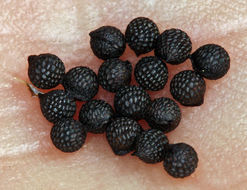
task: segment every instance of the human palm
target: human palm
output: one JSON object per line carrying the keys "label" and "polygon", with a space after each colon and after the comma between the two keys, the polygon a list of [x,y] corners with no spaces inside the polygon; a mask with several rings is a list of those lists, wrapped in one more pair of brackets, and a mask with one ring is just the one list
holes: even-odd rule
{"label": "human palm", "polygon": [[[98,0],[90,1],[81,0],[61,1],[50,0],[42,1],[10,1],[0,1],[3,10],[0,14],[0,69],[1,73],[0,84],[0,177],[1,181],[0,189],[86,189],[223,189],[245,189],[247,185],[247,140],[247,100],[247,80],[246,51],[247,41],[246,35],[247,1],[171,1],[164,0],[136,1],[102,1]],[[187,32],[191,38],[193,46],[193,51],[202,45],[209,43],[215,43],[221,45],[228,51],[231,58],[231,67],[226,76],[219,80],[215,81],[206,80],[207,88],[204,105],[197,107],[180,107],[182,111],[182,119],[179,127],[168,135],[170,143],[185,142],[191,145],[196,149],[199,159],[198,167],[192,176],[182,179],[174,179],[165,172],[161,163],[153,165],[143,163],[136,157],[127,155],[123,157],[115,156],[109,146],[104,135],[95,135],[89,134],[85,144],[81,150],[72,154],[65,154],[54,148],[49,135],[52,124],[45,120],[40,111],[38,98],[32,97],[26,86],[19,82],[16,78],[27,80],[27,57],[32,54],[51,53],[58,55],[66,65],[67,70],[78,65],[88,66],[97,72],[102,60],[97,59],[92,53],[89,43],[89,32],[103,25],[112,25],[118,27],[123,33],[127,25],[132,19],[139,16],[149,17],[157,23],[161,32],[170,28],[179,28]],[[176,66],[168,65],[169,73],[169,80],[164,90],[150,93],[152,98],[165,96],[170,97],[169,84],[172,76],[182,70],[191,68],[191,64],[188,59],[184,64]],[[127,59],[134,64],[139,60],[128,47],[121,59]],[[112,94],[100,89],[97,97],[112,103],[113,98]]]}

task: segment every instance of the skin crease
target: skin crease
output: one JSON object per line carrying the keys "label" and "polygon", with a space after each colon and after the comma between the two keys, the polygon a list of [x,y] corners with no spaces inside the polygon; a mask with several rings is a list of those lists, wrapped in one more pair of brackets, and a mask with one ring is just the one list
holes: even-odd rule
{"label": "skin crease", "polygon": [[[119,2],[111,0],[107,1],[96,0],[92,1],[81,0],[61,1],[50,0],[40,1],[29,0],[23,1],[12,1],[0,1],[2,10],[0,14],[0,116],[0,189],[45,189],[49,190],[86,189],[140,189],[144,190],[157,189],[175,190],[220,189],[247,189],[247,100],[247,68],[246,64],[247,44],[247,1],[219,1],[169,1],[151,0],[123,1]],[[171,177],[164,171],[162,163],[152,165],[144,163],[137,158],[129,155],[123,157],[115,156],[107,143],[104,135],[95,135],[89,134],[85,144],[81,150],[72,154],[65,154],[55,149],[51,142],[49,134],[52,124],[45,120],[40,111],[38,98],[32,97],[24,84],[15,79],[15,77],[28,81],[27,70],[27,55],[50,52],[58,55],[64,62],[67,70],[75,66],[81,65],[88,66],[97,72],[102,60],[97,59],[90,50],[89,39],[89,32],[103,25],[114,25],[124,32],[127,25],[132,19],[139,16],[144,16],[153,19],[157,24],[161,32],[170,28],[179,28],[187,32],[193,42],[193,52],[202,45],[209,43],[215,43],[221,45],[229,52],[231,59],[231,67],[227,75],[222,79],[215,81],[206,80],[207,88],[204,105],[197,107],[184,107],[180,105],[182,112],[182,121],[177,129],[167,135],[171,143],[185,142],[193,146],[199,155],[199,163],[198,167],[193,175],[184,179],[175,179]],[[182,70],[191,68],[191,64],[188,59],[184,64],[177,66],[168,65],[169,73],[169,80],[164,90],[150,93],[152,98],[165,96],[170,97],[169,84],[172,76]],[[121,58],[135,63],[139,60],[128,47],[126,51]],[[111,103],[114,95],[101,89],[95,98],[101,98]]]}

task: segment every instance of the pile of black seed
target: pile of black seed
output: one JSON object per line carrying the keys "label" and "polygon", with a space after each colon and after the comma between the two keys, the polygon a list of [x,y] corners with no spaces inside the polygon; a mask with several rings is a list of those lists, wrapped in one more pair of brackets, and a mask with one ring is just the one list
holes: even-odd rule
{"label": "pile of black seed", "polygon": [[[186,70],[176,74],[170,82],[170,92],[174,99],[184,106],[199,106],[203,104],[206,85],[204,78],[216,80],[224,76],[230,68],[230,59],[228,53],[221,46],[214,44],[208,44],[201,47],[191,54],[192,44],[188,35],[180,29],[169,29],[160,34],[158,27],[151,19],[140,17],[131,21],[128,25],[124,35],[120,30],[112,26],[104,26],[90,32],[90,42],[93,53],[99,58],[104,60],[97,73],[87,67],[81,66],[70,69],[66,74],[64,64],[56,55],[50,54],[32,55],[28,57],[28,76],[33,85],[42,89],[51,89],[62,83],[64,90],[52,90],[46,93],[34,90],[39,97],[41,110],[45,118],[54,124],[51,130],[50,136],[55,147],[64,152],[73,152],[79,150],[84,144],[87,132],[96,133],[105,133],[109,144],[116,155],[124,155],[133,151],[132,155],[139,157],[145,163],[157,163],[163,161],[164,168],[171,176],[183,178],[192,174],[196,169],[198,162],[197,154],[191,146],[184,143],[170,144],[165,134],[177,128],[181,119],[181,112],[177,102],[167,97],[152,99],[146,90],[151,91],[158,91],[163,89],[168,79],[168,70],[166,64],[180,64],[190,58],[194,70]],[[135,79],[139,85],[130,85],[132,72],[132,64],[127,60],[118,59],[124,53],[127,43],[137,56],[154,50],[155,56],[142,57],[135,66],[134,71]],[[114,102],[114,108],[104,100],[93,99],[98,91],[99,85],[111,93],[115,93]],[[76,101],[86,101],[79,113],[79,121],[73,119],[76,109]],[[144,130],[138,121],[145,118],[151,129]]]}

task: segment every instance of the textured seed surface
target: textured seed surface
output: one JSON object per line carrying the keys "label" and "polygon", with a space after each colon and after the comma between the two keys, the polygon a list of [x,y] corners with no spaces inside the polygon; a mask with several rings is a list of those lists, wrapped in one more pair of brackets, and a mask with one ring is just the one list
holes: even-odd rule
{"label": "textured seed surface", "polygon": [[167,146],[165,152],[164,160],[163,164],[166,171],[172,176],[176,178],[183,178],[190,175],[194,172],[197,167],[198,163],[198,159],[197,154],[194,149],[194,148],[187,144],[183,143],[180,143],[176,144],[172,144]]}
{"label": "textured seed surface", "polygon": [[88,132],[97,133],[104,133],[105,131],[106,126],[110,121],[114,114],[114,112],[112,108],[108,103],[103,100],[90,100],[82,106],[82,107],[79,114],[79,118],[80,122],[86,126]]}
{"label": "textured seed surface", "polygon": [[91,99],[97,94],[99,85],[98,82],[97,76],[94,72],[94,71],[87,67],[77,66],[79,67],[75,67],[69,70],[66,74],[63,81],[63,85],[66,91],[68,92],[75,98],[82,101],[87,101]]}
{"label": "textured seed surface", "polygon": [[148,93],[144,91],[142,87],[134,86],[127,86],[120,88],[116,93],[114,99],[114,105],[116,112],[120,115],[133,118],[134,119],[138,120],[144,117],[144,113],[147,107],[151,101],[150,97]]}
{"label": "textured seed surface", "polygon": [[29,66],[28,69],[28,75],[31,82],[37,87],[43,89],[48,89],[56,87],[62,80],[63,77],[65,73],[65,68],[64,64],[56,55],[50,54],[46,53],[48,54],[33,55],[29,56],[28,59]]}
{"label": "textured seed surface", "polygon": [[111,26],[103,26],[93,31],[89,34],[91,38],[90,41],[91,48],[94,54],[99,58],[104,60],[112,58],[116,58],[120,57],[123,53],[126,47],[125,37],[124,36],[120,30],[115,27]]}
{"label": "textured seed surface", "polygon": [[69,118],[74,116],[76,109],[76,104],[75,102],[65,91],[61,90],[54,90],[47,93],[39,95],[40,100],[40,104],[41,110],[45,118],[49,121],[54,123],[63,118]]}
{"label": "textured seed surface", "polygon": [[116,92],[119,88],[129,84],[131,80],[132,66],[130,62],[128,61],[123,61],[117,58],[112,58],[114,59],[109,59],[102,63],[102,64],[99,69],[98,74],[99,84],[105,89],[111,92]]}
{"label": "textured seed surface", "polygon": [[161,130],[166,133],[171,131],[175,129],[179,124],[181,119],[181,112],[179,107],[176,102],[171,99],[163,97],[161,98],[154,99],[147,109],[145,118],[151,128],[155,128]]}
{"label": "textured seed surface", "polygon": [[124,155],[128,153],[134,149],[137,137],[141,134],[142,129],[140,125],[134,120],[130,118],[124,117],[120,117],[115,119],[107,126],[106,131],[106,135],[108,142],[110,145],[114,153],[118,155]]}
{"label": "textured seed surface", "polygon": [[155,129],[151,129],[143,132],[142,133],[138,139],[136,145],[136,152],[135,152],[132,154],[138,156],[141,160],[147,163],[155,163],[160,162],[163,160],[164,154],[163,156],[165,147],[168,143],[168,139],[167,138],[162,131]]}
{"label": "textured seed surface", "polygon": [[143,17],[138,17],[131,21],[128,25],[125,33],[126,41],[130,47],[135,53],[138,57],[141,54],[147,53],[153,50],[157,39],[159,35],[159,31],[157,25],[151,20],[147,18]]}
{"label": "textured seed surface", "polygon": [[201,47],[194,52],[191,57],[193,68],[194,70],[204,77],[208,79],[212,79],[215,80],[220,78],[224,76],[228,71],[230,67],[230,58],[228,54],[224,48],[218,45],[214,44],[208,44]]}
{"label": "textured seed surface", "polygon": [[170,91],[174,99],[180,102],[182,105],[187,106],[200,106],[204,101],[204,96],[206,89],[206,84],[204,80],[200,75],[193,71],[189,70],[184,70],[186,71],[182,71],[175,75],[171,81],[170,86]]}
{"label": "textured seed surface", "polygon": [[157,41],[155,49],[155,55],[163,59],[168,63],[173,64],[179,64],[185,61],[189,56],[192,49],[192,44],[190,39],[188,35],[183,31],[179,29],[169,29],[160,34],[157,40]]}
{"label": "textured seed surface", "polygon": [[167,81],[168,77],[168,70],[165,63],[160,59],[158,57],[152,56],[148,56],[150,57],[144,57],[137,62],[139,63],[136,64],[134,72],[135,78],[139,85],[143,87],[144,89],[148,90],[157,91],[163,89]]}
{"label": "textured seed surface", "polygon": [[78,121],[73,120],[72,118],[68,118],[57,122],[58,123],[55,123],[51,131],[50,136],[52,141],[55,146],[55,147],[64,152],[74,152],[80,149],[83,145],[85,141],[86,137],[86,132],[83,125]]}

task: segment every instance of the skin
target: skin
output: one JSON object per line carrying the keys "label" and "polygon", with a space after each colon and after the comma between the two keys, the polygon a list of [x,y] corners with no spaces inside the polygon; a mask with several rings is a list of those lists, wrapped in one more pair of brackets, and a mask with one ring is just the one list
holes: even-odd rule
{"label": "skin", "polygon": [[[49,190],[82,189],[164,189],[168,190],[221,189],[245,189],[247,185],[247,100],[247,67],[246,63],[247,45],[246,30],[247,16],[247,1],[219,1],[155,1],[103,1],[99,0],[91,1],[82,0],[60,1],[51,0],[47,1],[0,1],[2,10],[0,14],[0,116],[0,189],[45,189]],[[231,67],[226,76],[219,80],[215,81],[206,80],[207,88],[204,105],[197,107],[184,107],[180,105],[182,112],[182,121],[177,129],[167,135],[171,143],[185,142],[193,146],[198,153],[199,163],[195,173],[184,179],[175,179],[171,177],[164,171],[162,163],[152,165],[144,163],[137,158],[129,155],[123,157],[115,156],[108,145],[104,135],[96,135],[88,134],[86,142],[81,150],[72,154],[66,154],[59,151],[52,145],[49,134],[52,124],[45,120],[40,111],[38,97],[32,97],[25,85],[16,79],[28,80],[27,71],[27,57],[32,54],[51,53],[58,55],[64,62],[67,70],[75,66],[82,65],[91,67],[96,73],[102,61],[93,56],[89,43],[89,32],[103,25],[114,25],[124,32],[127,25],[132,19],[139,16],[145,16],[155,20],[161,32],[169,28],[179,28],[187,32],[193,42],[193,51],[202,45],[209,43],[215,43],[221,45],[228,51],[231,58]],[[179,71],[192,68],[188,59],[184,64],[177,66],[168,65],[170,76],[165,89],[159,92],[151,93],[152,98],[165,96],[170,97],[169,84],[172,76]],[[113,103],[113,95],[101,89],[96,97]],[[130,60],[134,65],[138,59],[128,47],[122,58]],[[146,122],[140,122],[145,126]]]}

